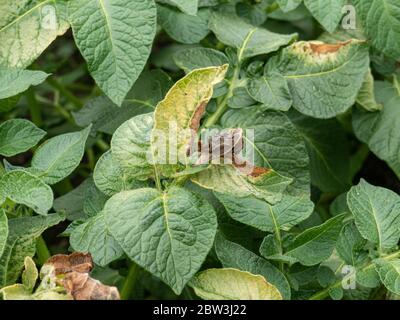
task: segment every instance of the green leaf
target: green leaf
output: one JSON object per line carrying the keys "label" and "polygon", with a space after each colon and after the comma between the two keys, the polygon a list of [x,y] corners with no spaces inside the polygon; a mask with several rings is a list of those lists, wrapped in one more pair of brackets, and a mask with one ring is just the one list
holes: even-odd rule
{"label": "green leaf", "polygon": [[59,213],[45,216],[40,216],[16,218],[9,220],[9,235],[6,246],[0,259],[0,287],[1,287],[15,283],[19,276],[24,266],[24,261],[27,256],[32,257],[34,256],[36,249],[36,239],[47,229],[58,224],[65,219],[64,214]]}
{"label": "green leaf", "polygon": [[164,194],[154,189],[139,189],[120,193],[112,197],[105,205],[106,224],[114,237],[131,259],[154,275],[158,277],[172,288],[176,294],[180,294],[186,284],[200,268],[213,244],[217,226],[217,222],[214,210],[204,199],[182,188],[172,187]]}
{"label": "green leaf", "polygon": [[304,0],[305,5],[311,13],[326,30],[331,33],[334,32],[342,18],[343,14],[342,11],[347,2],[346,0]]}
{"label": "green leaf", "polygon": [[358,94],[357,101],[356,99],[357,104],[366,110],[371,112],[383,110],[383,105],[377,103],[375,96],[374,79],[372,74],[372,70],[370,69],[365,76],[365,78],[362,86]]}
{"label": "green leaf", "polygon": [[288,82],[293,101],[293,106],[302,113],[317,118],[331,118],[346,111],[354,104],[369,67],[368,45],[358,40],[348,40],[350,41],[331,45],[316,41],[306,42],[300,41],[285,49],[278,56],[271,58],[266,67],[266,73],[277,72],[282,74]]}
{"label": "green leaf", "polygon": [[309,195],[310,189],[309,160],[306,148],[303,140],[296,128],[284,114],[271,111],[263,112],[256,107],[228,111],[221,119],[221,124],[227,128],[238,128],[254,130],[254,141],[245,140],[245,148],[254,149],[254,164],[259,167],[272,169],[283,176],[288,177],[293,179],[293,183],[288,186],[287,192],[292,195]]}
{"label": "green leaf", "polygon": [[387,55],[395,59],[400,59],[400,3],[396,0],[354,0],[353,2],[357,10],[358,15],[362,21],[363,26],[365,31],[372,41],[372,45]]}
{"label": "green leaf", "polygon": [[172,5],[177,7],[182,11],[190,15],[196,15],[197,13],[198,8],[199,4],[199,0],[157,0],[158,2],[167,4]]}
{"label": "green leaf", "polygon": [[288,282],[284,275],[273,265],[266,260],[260,257],[248,250],[235,243],[229,241],[224,238],[222,234],[218,233],[215,242],[215,247],[216,253],[224,268],[233,268],[249,272],[256,275],[260,275],[264,277],[266,281],[270,283],[276,287],[282,295],[283,299],[289,300],[291,295],[290,287]]}
{"label": "green leaf", "polygon": [[245,22],[235,15],[219,13],[214,13],[211,18],[210,27],[217,37],[219,41],[227,45],[235,48],[239,50],[238,53],[239,60],[244,59],[263,54],[267,54],[276,51],[281,47],[287,45],[292,42],[297,38],[297,34],[285,35],[271,32],[263,28],[259,28]]}
{"label": "green leaf", "polygon": [[111,234],[106,224],[104,213],[100,211],[100,213],[74,228],[70,236],[70,244],[75,251],[82,252],[89,252],[97,265],[104,266],[117,259],[123,255],[123,250]]}
{"label": "green leaf", "polygon": [[83,210],[87,217],[91,217],[95,216],[100,212],[102,211],[106,202],[109,198],[97,188],[92,178],[89,178],[89,182],[84,192]]}
{"label": "green leaf", "polygon": [[216,192],[223,193],[242,198],[252,196],[262,199],[272,204],[279,202],[282,198],[284,192],[293,180],[289,178],[280,175],[276,172],[271,170],[259,176],[254,177],[250,175],[246,175],[230,165],[214,165],[209,168],[198,173],[191,178],[191,181],[206,189],[210,189]]}
{"label": "green leaf", "polygon": [[228,213],[233,219],[261,230],[269,232],[274,232],[277,230],[282,230],[289,231],[292,227],[305,220],[310,216],[314,208],[314,204],[305,196],[299,197],[295,197],[288,195],[284,195],[281,201],[274,205],[271,205],[264,201],[251,197],[243,198],[239,198],[229,195],[216,193],[216,197],[221,201]]}
{"label": "green leaf", "polygon": [[118,128],[112,137],[111,146],[111,150],[112,156],[129,178],[134,178],[142,180],[146,180],[150,177],[154,176],[154,168],[152,162],[151,149],[150,145],[151,141],[151,135],[154,124],[154,113],[148,113],[150,114],[139,115],[127,121]]}
{"label": "green leaf", "polygon": [[282,11],[286,13],[287,12],[291,11],[297,8],[302,2],[302,0],[276,0],[276,1],[279,5]]}
{"label": "green leaf", "polygon": [[[213,94],[213,87],[224,79],[228,66],[225,65],[220,67],[212,67],[194,70],[176,83],[167,94],[164,100],[159,103],[155,112],[155,123],[152,135],[152,145],[154,160],[155,164],[163,164],[160,167],[165,176],[169,176],[176,173],[179,169],[181,165],[175,163],[186,163],[187,153],[187,149],[192,141],[194,132],[197,132],[200,126],[200,121],[207,105]],[[178,141],[168,141],[171,136],[176,136]]]}
{"label": "green leaf", "polygon": [[86,190],[93,180],[89,178],[84,180],[81,184],[71,191],[55,199],[54,204],[54,209],[58,212],[65,212],[68,220],[75,220],[82,219],[86,218],[83,208],[84,206]]}
{"label": "green leaf", "polygon": [[60,181],[72,173],[78,166],[84,154],[85,144],[90,132],[91,127],[90,126],[79,132],[69,133],[57,136],[48,140],[37,149],[32,159],[32,168],[41,172],[40,177],[42,180],[49,184],[54,184]]}
{"label": "green leaf", "polygon": [[239,86],[233,89],[232,95],[227,101],[227,105],[231,108],[233,109],[244,108],[251,106],[257,105],[257,101],[252,98],[249,93],[245,86]]}
{"label": "green leaf", "polygon": [[5,247],[7,241],[8,235],[8,221],[6,213],[4,210],[5,209],[0,209],[0,256],[1,256]]}
{"label": "green leaf", "polygon": [[157,103],[163,99],[165,95],[173,84],[172,80],[167,74],[160,70],[154,70],[143,72],[127,95],[120,109],[109,99],[104,96],[97,97],[91,100],[80,110],[72,113],[77,124],[81,127],[85,127],[92,124],[92,131],[97,131],[109,134],[113,134],[118,127],[128,120],[137,115],[154,111]]}
{"label": "green leaf", "polygon": [[347,190],[351,186],[350,177],[350,146],[345,132],[337,120],[333,119],[325,120],[319,120],[304,116],[297,112],[290,112],[290,118],[304,139],[310,159],[310,171],[312,184],[316,186],[324,192],[328,192],[339,193]]}
{"label": "green leaf", "polygon": [[112,196],[117,193],[122,191],[139,188],[145,187],[145,183],[143,183],[132,178],[122,169],[117,161],[113,159],[113,157],[110,150],[102,155],[98,161],[94,170],[93,177],[95,183],[98,189],[106,195],[108,196]]}
{"label": "green leaf", "polygon": [[30,1],[24,0],[20,1],[8,0],[2,0],[0,7],[1,14],[0,21],[0,59],[0,66],[7,67],[12,67],[25,68],[38,58],[45,49],[59,36],[65,33],[69,27],[66,16],[66,5],[64,1],[46,0],[34,0]]}
{"label": "green leaf", "polygon": [[289,90],[287,82],[285,78],[279,74],[274,74],[266,76],[252,79],[247,83],[247,88],[251,97],[257,101],[262,103],[263,105],[262,109],[268,109],[280,111],[288,111],[292,104],[292,99]]}
{"label": "green leaf", "polygon": [[153,0],[71,0],[68,5],[69,17],[73,32],[75,41],[87,63],[89,71],[99,86],[114,103],[121,105],[128,92],[142,71],[149,56],[156,29],[156,8]]}
{"label": "green leaf", "polygon": [[398,107],[400,103],[400,93],[391,83],[380,81],[375,83],[376,95],[379,102],[383,103],[384,106],[382,111],[373,113],[358,109],[355,109],[353,115],[353,125],[354,131],[358,139],[367,144],[371,151],[381,159],[387,162],[399,178],[400,176],[400,160],[399,156],[400,148],[400,110]]}
{"label": "green leaf", "polygon": [[0,178],[0,204],[2,200],[9,199],[14,202],[25,205],[29,207],[39,214],[46,215],[53,205],[53,194],[52,189],[39,178],[23,170],[14,170],[7,173]]}
{"label": "green leaf", "polygon": [[22,281],[23,285],[27,288],[29,292],[32,292],[36,284],[36,282],[39,276],[39,274],[34,261],[29,256],[25,258],[24,263],[24,270],[22,274]]}
{"label": "green leaf", "polygon": [[366,239],[376,244],[380,248],[391,248],[397,245],[400,237],[400,197],[392,191],[384,188],[373,186],[362,179],[358,185],[351,188],[347,195],[347,203],[350,210],[354,216],[356,225],[361,235]]}
{"label": "green leaf", "polygon": [[362,251],[366,243],[365,239],[363,239],[361,235],[354,224],[355,223],[350,223],[345,225],[340,234],[338,240],[336,244],[336,250],[338,254],[345,262],[347,264],[354,266],[358,266],[366,259],[366,253]]}
{"label": "green leaf", "polygon": [[200,9],[196,16],[185,14],[173,8],[160,5],[157,7],[158,21],[161,26],[170,37],[180,43],[191,44],[199,43],[202,39],[206,37],[209,32],[209,23],[210,11],[207,9]]}
{"label": "green leaf", "polygon": [[235,269],[228,268],[226,269],[209,269],[202,272],[197,275],[191,280],[190,285],[198,296],[206,300],[282,300],[282,296],[276,287],[267,282],[262,276],[256,275]]}
{"label": "green leaf", "polygon": [[26,151],[35,146],[47,133],[37,127],[31,122],[27,120],[21,119],[13,119],[3,122],[0,126],[0,155],[10,157],[15,155]]}
{"label": "green leaf", "polygon": [[0,100],[3,99],[10,98],[27,90],[31,86],[35,86],[40,84],[46,80],[49,75],[41,71],[36,71],[16,69],[2,68],[0,66]]}
{"label": "green leaf", "polygon": [[225,54],[219,51],[209,48],[198,47],[200,48],[189,48],[180,50],[174,54],[174,60],[177,66],[184,70],[187,74],[188,73],[193,70],[203,68],[215,66],[222,66],[229,63],[228,59]]}
{"label": "green leaf", "polygon": [[345,216],[346,215],[340,215],[326,221],[326,222],[321,225],[314,227],[308,229],[297,236],[293,240],[289,245],[284,255],[295,258],[302,264],[306,266],[313,266],[329,258],[333,251],[338,237],[342,227],[342,222]]}
{"label": "green leaf", "polygon": [[388,290],[396,294],[400,295],[400,261],[399,259],[388,261],[381,259],[375,260],[376,269],[382,282]]}

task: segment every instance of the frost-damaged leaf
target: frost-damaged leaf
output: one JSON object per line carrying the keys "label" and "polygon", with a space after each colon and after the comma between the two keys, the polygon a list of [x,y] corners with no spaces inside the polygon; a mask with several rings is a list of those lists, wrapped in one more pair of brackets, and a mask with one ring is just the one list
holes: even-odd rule
{"label": "frost-damaged leaf", "polygon": [[106,223],[113,236],[132,260],[168,284],[179,295],[186,284],[200,268],[213,244],[217,226],[217,222],[214,210],[207,201],[184,189],[172,186],[165,194],[153,189],[139,189],[120,193],[112,197],[106,204],[104,210],[106,217]]}
{"label": "frost-damaged leaf", "polygon": [[221,201],[228,213],[233,219],[250,226],[254,227],[263,231],[274,232],[277,230],[283,230],[288,231],[294,226],[308,218],[313,211],[314,207],[314,203],[305,196],[299,197],[295,197],[288,195],[284,195],[281,201],[274,205],[271,205],[264,201],[252,197],[240,198],[230,195],[216,193],[216,197]]}
{"label": "frost-damaged leaf", "polygon": [[54,184],[60,181],[73,172],[78,166],[83,156],[86,142],[90,132],[91,126],[90,126],[79,132],[69,133],[57,136],[48,140],[37,149],[32,159],[32,168],[41,172],[40,177],[42,180],[49,184]]}
{"label": "frost-damaged leaf", "polygon": [[154,168],[152,163],[151,150],[151,135],[154,125],[154,113],[148,113],[150,114],[139,115],[125,122],[117,129],[112,138],[111,145],[111,153],[113,158],[130,178],[134,178],[142,180],[146,180],[150,177],[154,176]]}
{"label": "frost-damaged leaf", "polygon": [[279,74],[272,74],[257,78],[251,79],[247,84],[247,89],[252,98],[259,102],[263,103],[262,109],[268,109],[280,111],[288,111],[292,104],[292,100],[291,96],[286,79]]}
{"label": "frost-damaged leaf", "polygon": [[305,5],[311,13],[326,30],[331,33],[336,29],[343,15],[342,11],[344,6],[348,2],[345,0],[304,0]]}
{"label": "frost-damaged leaf", "polygon": [[[226,65],[219,67],[212,67],[194,70],[176,83],[167,94],[164,100],[159,103],[155,112],[155,123],[152,136],[152,146],[155,164],[166,164],[159,167],[165,176],[169,176],[175,173],[182,166],[176,164],[178,160],[182,162],[187,156],[188,147],[190,146],[192,141],[200,126],[200,122],[207,105],[213,94],[213,87],[224,79],[228,66]],[[177,141],[169,141],[170,136],[177,136]]]}
{"label": "frost-damaged leaf", "polygon": [[9,234],[5,248],[1,257],[0,258],[0,287],[1,287],[15,283],[18,278],[19,277],[24,265],[24,261],[27,256],[32,257],[34,256],[36,249],[36,239],[47,229],[58,224],[65,219],[64,214],[58,213],[45,216],[26,217],[10,219],[8,223],[9,227]]}
{"label": "frost-damaged leaf", "polygon": [[283,12],[288,12],[293,10],[297,8],[302,2],[302,0],[276,0],[276,1],[279,5]]}
{"label": "frost-damaged leaf", "polygon": [[342,222],[346,214],[343,214],[330,219],[321,225],[308,229],[297,236],[293,240],[289,245],[284,255],[295,258],[297,261],[306,266],[311,266],[316,265],[325,260],[331,255],[334,249],[337,239],[342,228]]}
{"label": "frost-damaged leaf", "polygon": [[105,222],[104,212],[100,212],[95,216],[90,218],[86,221],[75,228],[73,230],[70,236],[70,244],[75,251],[84,252],[90,252],[96,265],[105,266],[123,255],[123,250],[111,234]]}
{"label": "frost-damaged leaf", "polygon": [[208,24],[209,24],[210,11],[207,9],[200,9],[196,16],[186,14],[172,8],[160,5],[157,10],[158,16],[158,21],[161,26],[170,37],[178,42],[189,44],[199,43],[210,32]]}
{"label": "frost-damaged leaf", "polygon": [[346,191],[351,186],[350,177],[350,146],[345,132],[337,120],[333,119],[325,120],[321,120],[307,117],[295,111],[290,113],[290,118],[304,139],[310,159],[310,166],[311,182],[321,190],[325,192],[333,192],[338,193]]}
{"label": "frost-damaged leaf", "polygon": [[53,205],[54,196],[51,188],[40,179],[37,177],[23,170],[14,170],[7,173],[0,178],[0,200],[10,199],[11,201],[28,206],[36,212],[42,215],[46,215]]}
{"label": "frost-damaged leaf", "polygon": [[199,4],[199,0],[157,0],[157,2],[172,5],[177,7],[184,12],[190,15],[196,15],[197,13],[198,8]]}
{"label": "frost-damaged leaf", "polygon": [[5,209],[0,209],[0,257],[1,257],[7,241],[9,231],[8,228],[8,221],[6,213],[4,210]]}
{"label": "frost-damaged leaf", "polygon": [[100,282],[90,277],[89,273],[93,268],[93,262],[90,255],[78,252],[76,252],[69,255],[56,255],[47,260],[41,271],[48,273],[54,277],[57,276],[56,282],[64,287],[68,293],[72,296],[74,300],[119,300],[120,298],[118,290],[116,287],[105,286]]}
{"label": "frost-damaged leaf", "polygon": [[372,40],[372,44],[378,49],[394,59],[400,59],[400,3],[396,0],[354,0],[353,2],[357,10],[357,13],[362,21],[363,26],[367,34]]}
{"label": "frost-damaged leaf", "polygon": [[194,290],[197,296],[206,300],[282,300],[282,296],[277,288],[266,281],[262,276],[253,274],[235,269],[229,268],[224,269],[208,269],[196,275],[189,284]]}
{"label": "frost-damaged leaf", "polygon": [[211,16],[210,27],[220,41],[225,44],[235,48],[239,50],[239,58],[244,59],[263,54],[271,53],[292,42],[297,39],[297,34],[285,35],[271,32],[263,28],[259,28],[245,22],[235,15],[219,13],[215,13]]}
{"label": "frost-damaged leaf", "polygon": [[365,78],[356,100],[357,104],[366,110],[371,112],[378,111],[379,111],[383,109],[383,105],[378,103],[377,102],[375,96],[374,80],[371,69],[369,69],[369,70],[365,76]]}
{"label": "frost-damaged leaf", "polygon": [[221,233],[218,233],[216,237],[215,246],[216,253],[224,268],[233,268],[263,276],[266,280],[277,288],[285,300],[290,300],[291,292],[289,284],[285,276],[272,264],[263,258],[235,243],[226,240]]}
{"label": "frost-damaged leaf", "polygon": [[354,104],[369,67],[369,61],[368,46],[364,42],[357,40],[351,40],[335,44],[326,44],[320,41],[298,42],[283,50],[280,55],[272,58],[266,66],[266,73],[279,72],[287,79],[293,100],[293,106],[302,113],[317,118],[330,118],[344,112]]}
{"label": "frost-damaged leaf", "polygon": [[145,187],[147,183],[138,181],[131,177],[130,177],[128,173],[122,169],[117,161],[113,157],[110,150],[102,155],[98,161],[94,170],[93,177],[95,183],[98,189],[106,195],[108,196],[112,196],[117,193],[122,191]]}
{"label": "frost-damaged leaf", "polygon": [[400,150],[400,93],[393,85],[388,82],[376,81],[375,86],[376,96],[379,103],[383,103],[383,110],[379,112],[373,112],[373,113],[358,109],[355,109],[353,115],[353,125],[354,131],[358,139],[367,144],[373,153],[383,160],[386,161],[399,178],[400,176],[400,160],[399,156]]}
{"label": "frost-damaged leaf", "polygon": [[90,254],[86,254],[79,252],[75,252],[69,255],[65,255],[61,254],[50,257],[46,262],[45,265],[51,265],[56,275],[65,274],[69,272],[88,273],[93,269],[93,262]]}
{"label": "frost-damaged leaf", "polygon": [[293,183],[288,186],[287,192],[292,195],[309,195],[310,187],[309,160],[305,144],[301,136],[289,119],[282,113],[270,111],[263,112],[256,107],[229,111],[221,118],[221,124],[227,128],[238,128],[254,130],[254,140],[245,140],[245,144],[246,148],[254,149],[254,160],[252,160],[256,166],[264,168],[271,168],[283,176],[293,178]]}
{"label": "frost-damaged leaf", "polygon": [[258,167],[254,168],[254,171],[250,174],[243,173],[232,165],[214,165],[209,168],[198,173],[191,178],[192,181],[204,188],[212,190],[216,192],[230,194],[230,195],[242,198],[250,196],[254,196],[273,204],[281,201],[284,192],[293,180],[283,176],[271,169],[266,169]]}
{"label": "frost-damaged leaf", "polygon": [[126,95],[140,74],[149,56],[156,29],[156,8],[153,0],[71,0],[68,5],[69,17],[76,43],[88,64],[89,71],[100,87],[115,104],[121,105]]}
{"label": "frost-damaged leaf", "polygon": [[21,70],[22,69],[6,68],[0,67],[0,100],[12,97],[27,90],[31,86],[35,86],[40,84],[46,80],[49,75],[41,71]]}
{"label": "frost-damaged leaf", "polygon": [[381,259],[375,260],[375,268],[378,273],[381,280],[387,289],[396,294],[400,296],[400,261],[399,259],[388,261]]}
{"label": "frost-damaged leaf", "polygon": [[66,5],[64,1],[46,0],[34,0],[30,1],[24,0],[20,1],[10,0],[2,0],[0,4],[0,10],[1,14],[0,21],[0,66],[7,67],[15,67],[24,68],[28,66],[59,36],[65,33],[69,27],[66,16]]}
{"label": "frost-damaged leaf", "polygon": [[219,51],[209,48],[197,47],[199,48],[192,48],[184,49],[180,50],[174,54],[174,60],[177,65],[187,73],[191,71],[196,69],[209,67],[216,66],[222,66],[229,63],[229,61],[225,54]]}
{"label": "frost-damaged leaf", "polygon": [[361,180],[359,185],[352,187],[347,196],[347,203],[350,210],[354,216],[356,225],[359,231],[364,238],[372,242],[382,249],[387,248],[391,248],[397,245],[400,237],[400,197],[392,191],[387,189],[371,185],[364,180]]}
{"label": "frost-damaged leaf", "polygon": [[0,155],[10,157],[15,155],[26,151],[35,146],[47,133],[37,127],[31,122],[27,120],[21,119],[13,119],[3,122],[0,126]]}

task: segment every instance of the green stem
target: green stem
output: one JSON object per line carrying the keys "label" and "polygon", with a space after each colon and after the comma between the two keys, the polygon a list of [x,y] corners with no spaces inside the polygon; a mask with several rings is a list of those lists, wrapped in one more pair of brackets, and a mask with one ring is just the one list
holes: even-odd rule
{"label": "green stem", "polygon": [[[329,293],[331,289],[337,288],[341,286],[344,280],[346,280],[350,277],[354,275],[350,274],[340,280],[336,282],[330,286],[319,292],[318,292],[309,298],[309,300],[323,300],[329,296]],[[388,261],[396,258],[400,257],[400,251],[397,251],[389,255],[381,257],[383,259]],[[360,271],[365,272],[374,267],[374,262],[372,261],[362,268],[361,267]]]}
{"label": "green stem", "polygon": [[36,126],[41,127],[42,125],[42,119],[40,107],[37,100],[35,96],[35,94],[32,88],[30,88],[27,92],[26,96],[27,98],[28,103],[32,121]]}
{"label": "green stem", "polygon": [[267,7],[266,11],[267,13],[271,13],[279,9],[280,9],[280,7],[278,3],[276,2],[274,2],[274,3]]}
{"label": "green stem", "polygon": [[101,151],[105,152],[109,150],[110,148],[109,144],[102,139],[98,139],[100,140],[97,140],[95,144],[99,147]]}
{"label": "green stem", "polygon": [[83,107],[83,104],[79,98],[78,98],[74,95],[67,89],[54,77],[49,77],[47,80],[50,86],[59,91],[65,98],[79,109]]}
{"label": "green stem", "polygon": [[38,260],[38,264],[41,265],[42,265],[51,257],[51,253],[50,252],[45,241],[41,235],[36,241],[36,255]]}
{"label": "green stem", "polygon": [[121,300],[128,300],[131,296],[135,286],[136,281],[137,281],[140,270],[140,268],[136,263],[132,262],[129,268],[128,274],[123,285],[121,292]]}

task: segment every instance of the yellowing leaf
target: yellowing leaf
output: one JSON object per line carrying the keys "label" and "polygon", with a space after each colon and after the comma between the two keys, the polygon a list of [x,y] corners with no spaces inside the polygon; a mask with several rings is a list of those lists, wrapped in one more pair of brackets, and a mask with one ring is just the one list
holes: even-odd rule
{"label": "yellowing leaf", "polygon": [[[224,80],[228,65],[217,67],[212,67],[194,70],[176,83],[167,94],[164,100],[159,103],[155,112],[155,124],[152,135],[152,146],[155,162],[159,164],[165,164],[161,168],[163,174],[169,176],[176,172],[179,167],[178,160],[182,163],[186,158],[187,149],[193,137],[193,133],[197,132],[199,128],[201,118],[213,93],[213,86]],[[171,135],[177,137],[176,141],[170,139]]]}
{"label": "yellowing leaf", "polygon": [[226,269],[209,269],[198,274],[190,283],[196,294],[203,299],[212,300],[282,300],[282,297],[278,289],[266,281],[264,277],[235,269],[228,268]]}

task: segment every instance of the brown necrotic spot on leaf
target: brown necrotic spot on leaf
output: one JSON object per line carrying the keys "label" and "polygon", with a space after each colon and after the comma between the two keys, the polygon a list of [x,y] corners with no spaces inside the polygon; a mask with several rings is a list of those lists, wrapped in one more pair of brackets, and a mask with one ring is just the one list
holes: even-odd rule
{"label": "brown necrotic spot on leaf", "polygon": [[311,51],[314,53],[318,54],[322,54],[335,53],[341,49],[343,47],[351,43],[351,40],[349,40],[344,42],[340,42],[336,44],[330,44],[319,42],[311,42],[309,43]]}

